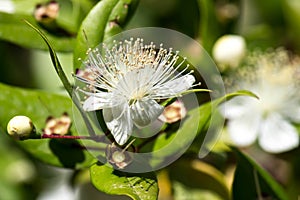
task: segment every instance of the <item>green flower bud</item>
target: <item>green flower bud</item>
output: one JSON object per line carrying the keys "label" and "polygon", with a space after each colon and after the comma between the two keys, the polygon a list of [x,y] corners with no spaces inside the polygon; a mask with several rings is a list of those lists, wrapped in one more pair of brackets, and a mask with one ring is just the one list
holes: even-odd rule
{"label": "green flower bud", "polygon": [[18,140],[22,140],[27,139],[34,135],[35,135],[35,128],[31,120],[31,119],[26,116],[14,116],[9,122],[7,126],[7,131],[9,135]]}

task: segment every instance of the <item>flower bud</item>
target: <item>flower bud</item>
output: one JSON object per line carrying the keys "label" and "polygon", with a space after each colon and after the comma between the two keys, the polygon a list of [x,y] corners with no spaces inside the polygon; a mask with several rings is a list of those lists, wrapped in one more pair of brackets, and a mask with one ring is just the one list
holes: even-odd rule
{"label": "flower bud", "polygon": [[46,125],[43,131],[44,134],[49,135],[55,134],[60,135],[65,135],[69,133],[70,128],[71,124],[71,120],[67,113],[63,113],[63,115],[62,116],[58,118],[48,117],[46,121]]}
{"label": "flower bud", "polygon": [[16,139],[21,140],[27,139],[31,137],[31,136],[35,134],[35,128],[31,120],[31,119],[26,116],[14,116],[9,122],[7,126],[7,131],[9,135]]}
{"label": "flower bud", "polygon": [[49,32],[55,35],[64,36],[73,36],[74,33],[72,33],[65,29],[65,28],[62,23],[64,23],[62,21],[57,18],[59,18],[60,10],[60,6],[58,2],[54,0],[51,0],[45,3],[41,3],[36,5],[33,15],[36,21],[41,27],[45,29]]}
{"label": "flower bud", "polygon": [[171,104],[166,107],[165,108],[163,112],[159,117],[160,120],[167,123],[174,123],[184,118],[185,117],[187,112],[183,102],[178,100],[176,101],[175,101]]}
{"label": "flower bud", "polygon": [[34,11],[34,15],[35,19],[39,22],[45,23],[49,23],[55,20],[56,20],[57,17],[59,13],[59,4],[55,1],[51,1],[45,4],[38,4],[35,9]]}
{"label": "flower bud", "polygon": [[119,169],[123,169],[127,166],[132,162],[132,158],[128,152],[123,149],[120,148],[113,143],[113,144],[107,146],[106,153],[106,155],[108,162]]}
{"label": "flower bud", "polygon": [[244,38],[238,35],[225,35],[221,37],[215,42],[212,52],[213,56],[213,57],[217,63],[220,68],[221,71],[225,70],[228,67],[234,68],[238,66],[245,55],[246,53],[246,43]]}

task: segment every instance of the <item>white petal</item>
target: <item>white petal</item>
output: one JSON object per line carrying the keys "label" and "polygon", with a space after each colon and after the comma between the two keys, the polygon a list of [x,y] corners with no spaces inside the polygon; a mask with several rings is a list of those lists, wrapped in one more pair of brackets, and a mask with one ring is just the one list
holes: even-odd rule
{"label": "white petal", "polygon": [[256,140],[260,123],[261,118],[259,114],[249,111],[237,118],[231,119],[228,124],[228,131],[231,138],[234,143],[238,146],[247,146],[251,144]]}
{"label": "white petal", "polygon": [[299,144],[299,136],[295,128],[279,114],[277,113],[273,113],[275,114],[270,114],[265,120],[262,125],[261,132],[259,136],[259,143],[262,148],[266,151],[272,153],[279,153],[291,150],[291,149],[296,148]]}
{"label": "white petal", "polygon": [[149,67],[146,67],[141,69],[137,69],[127,72],[124,76],[120,77],[119,83],[117,85],[117,91],[124,96],[128,96],[130,97],[135,96],[139,96],[139,93],[146,93],[148,89],[153,87],[153,83],[151,82],[152,76],[154,70]]}
{"label": "white petal", "polygon": [[131,104],[131,109],[132,119],[137,127],[144,127],[148,125],[158,118],[161,114],[163,111],[163,106],[159,105],[155,100],[150,99],[148,100],[144,100],[138,101],[132,105]]}
{"label": "white petal", "polygon": [[104,109],[103,112],[104,120],[108,128],[111,132],[114,137],[115,141],[120,145],[121,145],[125,144],[132,133],[133,125],[130,114],[130,110],[128,105],[126,104],[128,103],[125,103],[118,106],[111,108]]}
{"label": "white petal", "polygon": [[112,105],[112,99],[115,99],[111,96],[114,96],[110,93],[102,92],[100,93],[91,93],[91,96],[86,99],[83,104],[83,109],[86,111],[92,111],[99,110],[105,108],[111,107]]}
{"label": "white petal", "polygon": [[238,96],[223,104],[220,108],[220,110],[223,116],[229,119],[232,119],[240,117],[242,115],[250,110],[252,110],[252,112],[258,112],[260,111],[255,108],[257,108],[259,103],[260,103],[259,100],[256,99],[251,97],[245,96]]}
{"label": "white petal", "polygon": [[152,98],[168,98],[176,96],[192,87],[192,86],[195,81],[195,80],[194,76],[190,75],[187,75],[180,77],[166,82],[156,87],[155,90],[154,94],[151,95]]}
{"label": "white petal", "polygon": [[[296,102],[289,102],[291,103],[286,103],[282,109],[280,113],[286,118],[287,118],[296,123],[300,123],[300,107],[298,106],[299,104],[298,102],[294,103]],[[285,104],[284,102],[283,104]]]}

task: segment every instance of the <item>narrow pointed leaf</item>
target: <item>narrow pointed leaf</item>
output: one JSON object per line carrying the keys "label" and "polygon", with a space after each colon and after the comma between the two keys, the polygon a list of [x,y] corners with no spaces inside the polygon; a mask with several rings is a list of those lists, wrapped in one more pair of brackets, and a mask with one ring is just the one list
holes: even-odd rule
{"label": "narrow pointed leaf", "polygon": [[72,86],[69,81],[63,70],[56,53],[49,41],[46,35],[36,27],[32,25],[32,24],[27,21],[24,22],[26,23],[38,33],[42,38],[48,47],[51,59],[54,67],[65,88],[68,93],[72,99],[72,94],[73,90]]}
{"label": "narrow pointed leaf", "polygon": [[58,58],[56,53],[48,39],[46,35],[36,27],[32,25],[32,24],[25,20],[25,22],[39,34],[47,45],[49,50],[50,55],[52,62],[53,65],[58,75],[71,99],[73,99],[73,102],[76,106],[80,112],[82,116],[89,131],[90,136],[91,135],[96,135],[91,127],[91,125],[84,112],[81,105],[76,96],[74,96],[73,86],[72,86],[63,70],[63,69]]}

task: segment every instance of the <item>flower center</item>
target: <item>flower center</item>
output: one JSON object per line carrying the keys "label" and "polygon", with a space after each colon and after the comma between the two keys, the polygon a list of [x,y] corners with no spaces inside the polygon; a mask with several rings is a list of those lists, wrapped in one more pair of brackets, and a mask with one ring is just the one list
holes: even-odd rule
{"label": "flower center", "polygon": [[137,91],[132,94],[129,101],[129,105],[132,105],[136,103],[136,101],[140,100],[145,97],[147,96],[147,94],[146,90],[142,88],[138,88]]}

